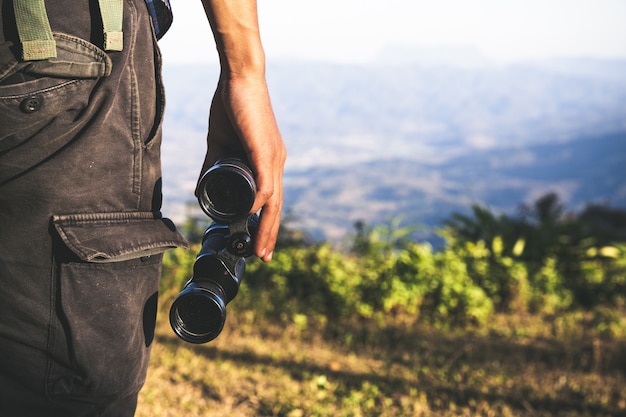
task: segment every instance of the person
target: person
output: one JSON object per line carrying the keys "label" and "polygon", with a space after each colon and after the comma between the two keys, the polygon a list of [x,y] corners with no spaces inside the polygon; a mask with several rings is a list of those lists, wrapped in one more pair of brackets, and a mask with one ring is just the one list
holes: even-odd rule
{"label": "person", "polygon": [[[0,415],[4,417],[133,416],[136,410],[138,393],[144,383],[154,331],[162,252],[186,243],[171,221],[161,216],[160,142],[164,101],[160,73],[160,56],[149,8],[154,0],[47,1],[39,0],[0,0]],[[255,174],[258,190],[252,211],[262,210],[254,253],[264,261],[271,260],[279,227],[282,202],[282,179],[286,150],[273,112],[265,77],[265,59],[259,31],[255,0],[202,0],[218,51],[221,72],[209,113],[208,145],[203,170],[225,155],[244,152]],[[33,18],[40,21],[42,30],[31,31]]]}

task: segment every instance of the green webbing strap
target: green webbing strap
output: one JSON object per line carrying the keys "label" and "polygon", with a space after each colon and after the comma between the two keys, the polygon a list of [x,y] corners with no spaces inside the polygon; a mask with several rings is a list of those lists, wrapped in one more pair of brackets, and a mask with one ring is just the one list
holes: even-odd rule
{"label": "green webbing strap", "polygon": [[99,0],[99,4],[100,8],[103,25],[104,35],[104,49],[108,51],[121,51],[123,48],[123,35],[122,31],[123,19],[123,0]]}
{"label": "green webbing strap", "polygon": [[[16,23],[22,47],[22,57],[25,61],[36,60],[43,60],[57,57],[56,45],[46,11],[44,0],[13,0]],[[104,49],[108,51],[121,51],[123,47],[123,35],[122,31],[123,19],[123,0],[99,0],[104,36]]]}
{"label": "green webbing strap", "polygon": [[16,22],[22,47],[22,58],[25,60],[41,60],[56,57],[56,43],[52,34],[45,7],[44,0],[13,0]]}

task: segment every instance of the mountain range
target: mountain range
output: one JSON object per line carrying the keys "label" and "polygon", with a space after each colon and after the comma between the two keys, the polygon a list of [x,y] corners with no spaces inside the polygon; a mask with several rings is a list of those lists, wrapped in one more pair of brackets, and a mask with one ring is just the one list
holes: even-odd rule
{"label": "mountain range", "polygon": [[[393,51],[403,59],[385,58],[366,66],[299,61],[270,63],[267,71],[274,107],[289,154],[285,175],[285,207],[296,224],[316,239],[340,240],[358,220],[373,224],[399,218],[407,225],[420,225],[430,231],[453,212],[466,212],[472,204],[482,204],[500,212],[513,213],[520,204],[531,202],[547,192],[557,192],[567,208],[575,211],[592,202],[626,208],[626,60],[569,59],[502,65],[473,60],[470,66],[444,59],[410,59],[411,51]],[[166,66],[164,73],[168,96],[163,149],[165,214],[177,220],[199,211],[193,201],[193,191],[203,158],[209,106],[217,78],[217,68],[197,66]]]}

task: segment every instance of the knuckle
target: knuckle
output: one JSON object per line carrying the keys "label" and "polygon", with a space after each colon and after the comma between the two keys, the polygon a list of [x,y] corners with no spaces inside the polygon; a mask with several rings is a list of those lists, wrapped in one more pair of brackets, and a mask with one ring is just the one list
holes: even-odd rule
{"label": "knuckle", "polygon": [[258,197],[263,201],[267,201],[271,198],[274,193],[274,191],[273,187],[265,187],[263,188],[258,190],[257,193]]}

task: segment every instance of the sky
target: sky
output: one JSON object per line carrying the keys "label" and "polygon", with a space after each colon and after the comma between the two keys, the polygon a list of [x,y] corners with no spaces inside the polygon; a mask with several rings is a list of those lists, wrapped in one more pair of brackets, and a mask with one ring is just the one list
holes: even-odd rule
{"label": "sky", "polygon": [[[263,43],[268,59],[299,59],[346,63],[371,63],[389,44],[429,48],[444,47],[466,47],[475,49],[492,61],[502,63],[560,57],[583,57],[626,58],[626,0],[379,0],[378,0],[258,0],[259,18]],[[200,0],[171,0],[174,13],[174,25],[160,42],[166,64],[183,64],[201,62],[217,62],[213,40]]]}

